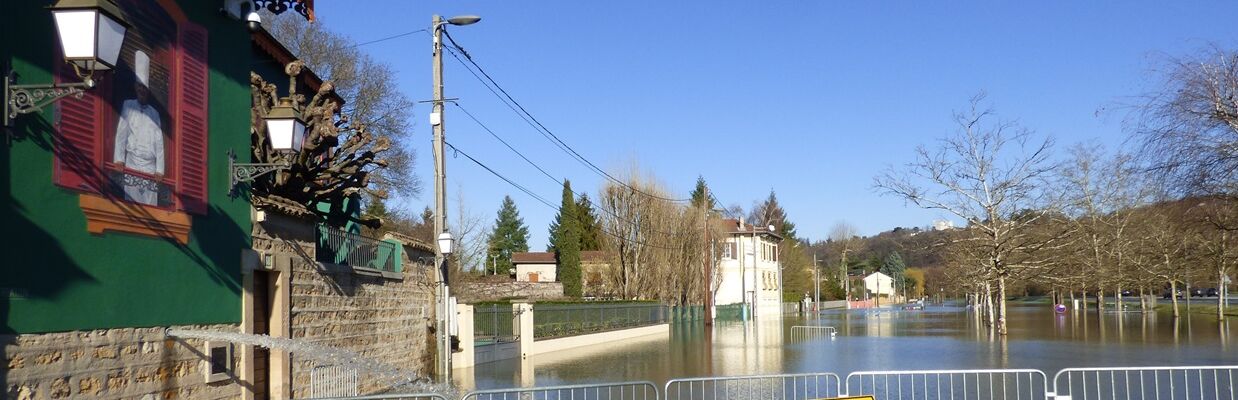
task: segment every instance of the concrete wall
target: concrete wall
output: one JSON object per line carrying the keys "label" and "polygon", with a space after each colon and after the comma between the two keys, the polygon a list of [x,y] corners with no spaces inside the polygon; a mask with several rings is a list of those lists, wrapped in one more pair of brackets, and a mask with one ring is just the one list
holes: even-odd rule
{"label": "concrete wall", "polygon": [[[162,327],[150,328],[123,328],[41,334],[3,335],[6,369],[4,398],[22,400],[84,398],[110,399],[125,398],[155,399],[160,398],[201,399],[236,398],[242,394],[234,376],[215,383],[206,383],[203,340],[194,339],[166,338]],[[182,326],[176,328],[236,332],[240,329],[235,325],[210,325],[206,326]]]}
{"label": "concrete wall", "polygon": [[533,341],[531,350],[526,354],[537,355],[583,347],[608,344],[620,341],[654,335],[665,335],[669,333],[669,323],[649,326],[568,337]]}
{"label": "concrete wall", "polygon": [[540,283],[507,281],[498,283],[488,282],[465,282],[452,285],[459,288],[453,288],[460,303],[472,303],[513,299],[544,300],[563,299],[563,284],[559,282],[538,282]]}

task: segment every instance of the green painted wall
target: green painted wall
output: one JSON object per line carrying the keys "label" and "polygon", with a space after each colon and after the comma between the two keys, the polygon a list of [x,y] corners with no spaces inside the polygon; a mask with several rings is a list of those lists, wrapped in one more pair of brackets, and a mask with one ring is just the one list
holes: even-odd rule
{"label": "green painted wall", "polygon": [[[48,107],[43,113],[20,116],[10,137],[0,147],[0,248],[3,254],[0,271],[0,333],[30,333],[120,327],[139,327],[240,322],[241,310],[240,251],[250,246],[249,202],[244,198],[229,198],[226,150],[249,147],[249,75],[251,55],[249,34],[242,23],[219,15],[219,1],[180,1],[180,5],[189,19],[208,29],[210,74],[209,199],[208,215],[194,216],[189,244],[183,246],[167,240],[122,233],[88,234],[84,215],[78,205],[78,193],[53,185],[52,175],[51,126],[55,119],[55,107]],[[45,8],[52,0],[6,2],[0,20],[0,62],[11,61],[21,83],[52,82],[53,51],[58,44],[50,13]]]}

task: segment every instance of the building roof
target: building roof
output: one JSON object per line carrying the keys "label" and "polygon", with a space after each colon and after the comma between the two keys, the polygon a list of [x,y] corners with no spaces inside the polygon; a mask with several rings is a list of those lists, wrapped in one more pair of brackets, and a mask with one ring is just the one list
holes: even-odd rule
{"label": "building roof", "polygon": [[755,225],[745,223],[741,228],[739,219],[725,219],[721,221],[728,233],[735,234],[750,234],[754,233],[763,234],[775,237],[779,240],[783,240],[782,236],[775,231],[770,230],[768,226],[753,226]]}
{"label": "building roof", "polygon": [[521,263],[530,264],[534,263],[539,264],[545,264],[547,263],[552,264],[556,263],[555,253],[551,252],[519,252],[512,254],[511,259],[513,263]]}
{"label": "building roof", "polygon": [[888,279],[892,279],[890,276],[881,272],[877,271],[872,273],[865,276],[865,280],[866,279],[875,275],[879,277],[877,278],[884,277]]}

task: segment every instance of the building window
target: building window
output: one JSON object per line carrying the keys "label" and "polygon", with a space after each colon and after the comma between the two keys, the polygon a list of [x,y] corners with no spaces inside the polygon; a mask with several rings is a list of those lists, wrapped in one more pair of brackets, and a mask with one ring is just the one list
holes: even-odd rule
{"label": "building window", "polygon": [[722,259],[733,259],[733,253],[734,243],[726,243],[722,250]]}

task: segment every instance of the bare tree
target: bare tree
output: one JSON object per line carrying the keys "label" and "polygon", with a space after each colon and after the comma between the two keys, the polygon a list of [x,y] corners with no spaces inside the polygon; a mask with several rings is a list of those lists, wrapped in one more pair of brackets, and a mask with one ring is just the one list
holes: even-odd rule
{"label": "bare tree", "polygon": [[851,293],[848,266],[848,254],[856,249],[857,245],[858,229],[854,226],[844,220],[836,221],[832,227],[829,236],[829,240],[836,245],[840,255],[840,265],[839,286],[844,292],[846,300],[850,300]]}
{"label": "bare tree", "polygon": [[[373,191],[384,198],[390,195],[414,197],[420,193],[420,180],[413,170],[415,154],[411,146],[412,110],[413,102],[402,93],[397,86],[396,72],[390,66],[375,60],[359,48],[353,39],[330,30],[322,23],[309,23],[303,18],[287,18],[266,14],[263,18],[265,28],[313,71],[334,84],[335,92],[345,101],[340,112],[351,117],[355,123],[366,126],[369,132],[389,143],[390,148],[384,157],[388,164],[384,170],[379,170],[372,175]],[[342,131],[341,140],[347,140],[352,131]]]}
{"label": "bare tree", "polygon": [[491,227],[487,223],[484,217],[473,213],[467,208],[464,198],[462,187],[457,190],[456,220],[454,224],[449,224],[448,229],[456,240],[455,250],[452,254],[455,273],[485,270],[485,260]]}
{"label": "bare tree", "polygon": [[1146,96],[1146,102],[1136,112],[1135,130],[1141,140],[1141,152],[1151,166],[1176,192],[1190,194],[1224,194],[1230,196],[1238,195],[1238,52],[1212,47],[1195,56],[1170,60],[1161,90]]}
{"label": "bare tree", "polygon": [[996,329],[999,334],[1006,334],[1006,288],[1008,279],[1027,275],[1044,266],[1035,256],[1052,241],[1026,232],[1052,210],[1052,202],[1043,186],[1053,166],[1049,159],[1050,139],[1034,141],[1032,133],[1010,122],[1003,121],[989,122],[995,117],[991,111],[981,107],[983,94],[972,98],[970,111],[954,115],[960,130],[938,142],[938,147],[931,150],[923,146],[918,147],[915,161],[898,170],[892,168],[875,178],[875,186],[881,193],[898,196],[923,208],[941,210],[955,215],[968,222],[967,237],[960,240],[969,241],[981,260],[988,281],[996,283]]}

